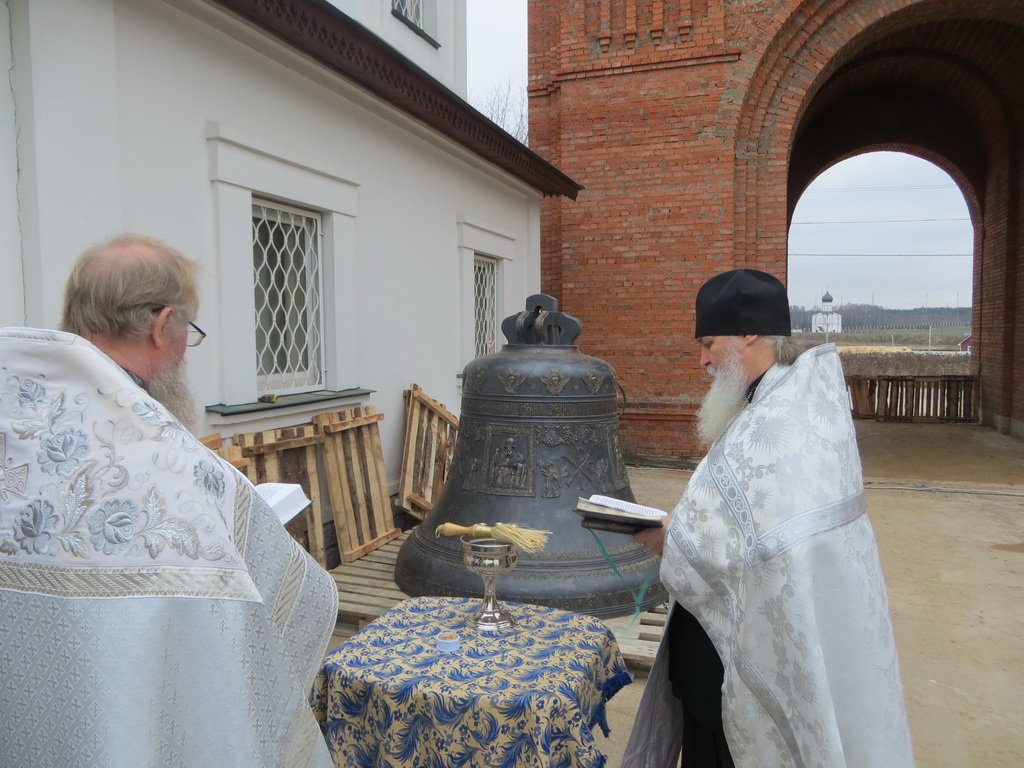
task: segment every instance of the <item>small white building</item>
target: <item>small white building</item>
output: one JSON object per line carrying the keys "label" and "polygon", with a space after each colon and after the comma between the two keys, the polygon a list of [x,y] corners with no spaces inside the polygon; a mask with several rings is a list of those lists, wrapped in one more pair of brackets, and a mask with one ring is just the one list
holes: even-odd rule
{"label": "small white building", "polygon": [[840,313],[832,308],[833,298],[827,290],[821,299],[821,308],[811,316],[811,332],[816,333],[842,333],[842,318]]}
{"label": "small white building", "polygon": [[[0,18],[0,59],[11,83],[0,99],[0,325],[57,326],[62,288],[71,263],[84,248],[127,230],[158,237],[203,263],[199,323],[209,337],[187,355],[197,399],[206,407],[200,431],[230,434],[307,423],[312,413],[369,403],[386,415],[380,431],[391,481],[398,475],[404,418],[402,392],[414,382],[458,414],[461,370],[470,359],[503,343],[498,325],[540,286],[540,201],[543,195],[577,196],[578,185],[466,104],[466,0],[338,0],[332,5],[314,0],[10,0]],[[258,402],[265,395],[278,395],[274,404]]]}

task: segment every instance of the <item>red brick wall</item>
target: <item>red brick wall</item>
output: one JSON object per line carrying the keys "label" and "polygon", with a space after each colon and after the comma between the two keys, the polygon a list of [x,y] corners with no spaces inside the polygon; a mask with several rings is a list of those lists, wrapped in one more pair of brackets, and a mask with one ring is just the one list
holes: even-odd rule
{"label": "red brick wall", "polygon": [[[547,199],[542,209],[542,289],[583,322],[581,349],[614,365],[627,399],[622,421],[622,448],[631,457],[667,464],[700,453],[693,436],[693,415],[706,386],[693,336],[693,298],[703,280],[735,265],[757,267],[785,279],[788,215],[799,193],[820,171],[846,156],[870,149],[897,148],[936,160],[954,175],[979,214],[976,226],[984,235],[976,267],[975,310],[987,412],[1024,424],[1023,373],[1008,350],[1023,351],[1018,296],[1022,281],[1016,232],[1020,212],[1020,140],[1011,127],[1024,119],[1021,101],[1024,54],[1014,18],[999,20],[999,10],[986,3],[987,19],[950,22],[942,16],[955,6],[897,0],[850,2],[724,2],[720,0],[601,0],[554,3],[530,0],[530,145],[585,187],[577,201]],[[958,16],[981,7],[964,2],[955,10]]]}

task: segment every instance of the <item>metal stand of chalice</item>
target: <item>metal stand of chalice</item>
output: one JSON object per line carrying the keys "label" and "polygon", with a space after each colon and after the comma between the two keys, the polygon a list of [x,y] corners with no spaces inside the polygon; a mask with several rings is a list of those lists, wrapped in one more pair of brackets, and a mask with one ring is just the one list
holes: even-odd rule
{"label": "metal stand of chalice", "polygon": [[482,604],[467,620],[468,625],[482,632],[492,632],[510,629],[516,625],[512,616],[504,610],[496,598],[496,580],[500,574],[513,568],[517,562],[517,553],[514,545],[491,538],[475,538],[467,535],[461,537],[464,563],[469,570],[480,575],[484,583],[484,592]]}

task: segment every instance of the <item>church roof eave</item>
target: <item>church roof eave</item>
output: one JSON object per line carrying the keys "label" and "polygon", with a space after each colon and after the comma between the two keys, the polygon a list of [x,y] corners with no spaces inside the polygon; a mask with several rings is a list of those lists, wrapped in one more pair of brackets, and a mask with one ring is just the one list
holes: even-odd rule
{"label": "church roof eave", "polygon": [[525,145],[518,141],[458,96],[367,29],[324,0],[212,0],[296,50],[314,59],[338,75],[355,83],[394,107],[436,130],[463,147],[547,196],[563,196],[574,200],[583,187]]}

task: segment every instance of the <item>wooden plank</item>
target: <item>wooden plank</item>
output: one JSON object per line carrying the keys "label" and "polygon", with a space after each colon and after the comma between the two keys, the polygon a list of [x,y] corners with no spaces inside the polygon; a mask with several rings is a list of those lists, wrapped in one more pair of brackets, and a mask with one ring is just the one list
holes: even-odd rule
{"label": "wooden plank", "polygon": [[417,402],[421,404],[434,415],[443,420],[451,427],[456,428],[459,426],[459,419],[452,414],[448,410],[442,403],[430,397],[417,385],[413,384],[410,389],[410,396]]}
{"label": "wooden plank", "polygon": [[358,589],[354,589],[345,592],[343,601],[339,592],[339,606],[350,612],[357,606],[372,606],[383,605],[385,611],[405,599],[405,595],[396,590],[387,590],[383,589],[371,590],[364,585],[360,584]]}
{"label": "wooden plank", "polygon": [[604,620],[614,634],[627,665],[633,670],[649,670],[653,664],[667,621],[667,605],[661,605],[642,613],[639,617],[627,616]]}
{"label": "wooden plank", "polygon": [[360,430],[364,446],[364,450],[366,457],[380,457],[379,461],[368,461],[366,466],[367,470],[371,504],[368,510],[370,514],[370,527],[373,534],[378,540],[389,532],[397,530],[394,525],[386,474],[383,461],[383,452],[378,428],[371,430]]}
{"label": "wooden plank", "polygon": [[368,558],[359,558],[362,568],[358,573],[352,574],[352,578],[361,578],[361,577],[387,580],[392,579],[394,564],[376,563],[367,562]]}
{"label": "wooden plank", "polygon": [[223,439],[219,433],[214,433],[208,435],[202,436],[198,438],[200,443],[211,450],[215,451],[222,447]]}
{"label": "wooden plank", "polygon": [[317,445],[323,442],[323,436],[316,433],[292,438],[273,441],[263,444],[259,444],[248,446],[243,449],[243,455],[248,456],[253,456],[265,453],[274,452],[278,452],[295,448]]}
{"label": "wooden plank", "polygon": [[[400,591],[393,579],[393,571],[386,573],[358,571],[350,571],[346,573],[332,572],[332,576],[340,591],[351,590],[360,594],[366,593],[371,594],[396,594]],[[353,561],[350,565],[360,561]]]}
{"label": "wooden plank", "polygon": [[345,563],[330,571],[339,591],[339,619],[360,626],[374,619],[408,597],[394,583],[394,566],[398,553],[408,534],[404,533],[374,552],[386,562],[368,562],[365,558]]}
{"label": "wooden plank", "polygon": [[[304,448],[305,468],[308,479],[308,495],[311,500],[311,505],[305,510],[312,532],[310,539],[311,547],[310,551],[315,560],[322,566],[326,568],[326,547],[322,509],[320,481],[317,466],[317,447],[321,443],[311,443]],[[312,432],[314,428],[310,425],[302,430]]]}
{"label": "wooden plank", "polygon": [[255,475],[255,468],[250,459],[242,456],[242,450],[239,446],[231,445],[223,445],[215,450],[219,456],[227,461],[233,466],[245,474],[252,481]]}
{"label": "wooden plank", "polygon": [[[344,512],[344,501],[351,497],[347,469],[343,453],[337,440],[332,439],[324,441],[324,459],[327,482],[334,518],[335,530],[339,551],[351,550],[354,545],[354,522]],[[327,416],[316,416],[313,423],[321,427]]]}
{"label": "wooden plank", "polygon": [[342,452],[346,460],[346,470],[349,474],[350,504],[348,511],[354,524],[352,528],[353,535],[343,555],[343,560],[356,559],[366,552],[359,552],[363,542],[373,536],[369,530],[368,496],[367,479],[365,470],[366,458],[359,447],[357,429],[337,433],[342,447]]}
{"label": "wooden plank", "polygon": [[395,538],[397,534],[393,531],[383,536],[378,537],[344,553],[344,559],[358,559],[363,557],[367,554],[372,551],[391,538]]}
{"label": "wooden plank", "polygon": [[237,469],[238,469],[248,476],[251,463],[249,458],[243,456],[241,447],[234,445],[225,445],[223,436],[218,433],[213,433],[198,438],[202,445],[216,453]]}
{"label": "wooden plank", "polygon": [[385,598],[367,598],[361,595],[350,595],[346,601],[339,601],[338,615],[356,621],[362,620],[371,621],[395,607],[401,600]]}
{"label": "wooden plank", "polygon": [[375,413],[358,416],[354,416],[338,423],[330,420],[325,420],[321,427],[325,433],[331,433],[350,430],[354,428],[368,425],[380,422],[384,419],[384,415],[379,413]]}
{"label": "wooden plank", "polygon": [[381,553],[379,549],[369,553],[361,560],[363,567],[371,569],[376,568],[387,569],[393,567],[393,559]]}
{"label": "wooden plank", "polygon": [[352,614],[357,613],[361,616],[367,615],[365,609],[367,605],[377,606],[382,604],[384,612],[405,598],[401,595],[389,590],[374,589],[366,583],[355,581],[339,587],[339,612]]}
{"label": "wooden plank", "polygon": [[403,392],[406,404],[406,427],[403,442],[402,463],[399,474],[398,493],[398,504],[401,508],[406,509],[405,497],[411,488],[415,487],[414,476],[416,470],[415,463],[415,457],[418,451],[417,438],[418,422],[415,421],[415,412],[412,396],[414,391],[420,388],[413,383],[411,389]]}
{"label": "wooden plank", "polygon": [[[312,502],[303,512],[308,552],[322,565],[326,565],[323,526],[319,496],[319,481],[316,470],[315,443],[308,442],[310,438],[317,437],[311,425],[274,430],[273,434],[275,443],[280,449],[275,452],[279,469],[278,482],[298,483]],[[264,443],[264,448],[271,447]]]}
{"label": "wooden plank", "polygon": [[432,509],[432,503],[427,499],[415,492],[410,492],[406,494],[406,501],[411,503],[412,509],[406,510],[408,511],[421,519],[425,518],[425,514],[422,510],[428,511]]}

